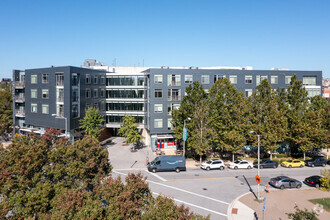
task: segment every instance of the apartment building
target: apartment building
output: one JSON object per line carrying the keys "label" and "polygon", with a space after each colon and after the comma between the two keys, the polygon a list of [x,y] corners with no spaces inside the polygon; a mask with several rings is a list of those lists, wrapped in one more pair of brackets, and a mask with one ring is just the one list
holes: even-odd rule
{"label": "apartment building", "polygon": [[69,66],[65,67],[56,67],[36,69],[31,69],[23,71],[13,70],[14,88],[14,120],[16,132],[34,132],[42,135],[46,127],[53,127],[64,130],[63,135],[67,135],[71,138],[77,137],[79,133],[79,119],[84,117],[85,109],[90,106],[97,107],[105,118],[105,126],[113,135],[117,135],[122,118],[126,114],[135,117],[138,126],[145,138],[144,142],[154,149],[158,147],[167,149],[176,148],[178,144],[173,135],[171,121],[171,111],[178,108],[185,93],[185,88],[195,81],[199,81],[206,91],[219,79],[225,77],[240,91],[244,92],[245,96],[250,96],[263,79],[268,79],[273,88],[285,88],[290,84],[291,76],[296,73],[298,80],[302,80],[304,86],[308,92],[309,97],[322,94],[322,71],[259,70],[254,70],[250,67],[206,67],[202,68],[192,67],[188,68],[182,67],[123,67],[109,66],[90,60],[82,68]]}

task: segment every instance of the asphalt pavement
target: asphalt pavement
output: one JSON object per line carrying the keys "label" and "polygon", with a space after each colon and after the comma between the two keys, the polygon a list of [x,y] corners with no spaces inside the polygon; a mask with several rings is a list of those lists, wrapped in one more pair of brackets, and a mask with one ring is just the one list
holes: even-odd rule
{"label": "asphalt pavement", "polygon": [[[206,171],[202,170],[197,167],[187,167],[187,171],[178,173],[174,172],[157,172],[156,174],[148,172],[146,168],[146,158],[148,157],[150,161],[156,157],[149,148],[145,147],[140,149],[134,153],[130,151],[130,146],[122,146],[124,138],[115,138],[112,144],[108,145],[109,159],[113,167],[113,176],[124,176],[131,172],[135,173],[140,172],[147,177],[147,181],[151,190],[155,196],[162,194],[171,197],[179,204],[183,204],[188,207],[194,212],[205,216],[210,215],[212,219],[227,219],[230,212],[230,207],[233,201],[240,196],[246,193],[253,192],[257,195],[257,184],[254,178],[257,173],[257,169],[245,170],[232,170],[227,168],[223,171],[217,170]],[[276,169],[260,169],[260,176],[261,182],[260,187],[260,191],[264,190],[270,178],[281,175],[286,175],[302,181],[307,177],[313,175],[319,175],[324,168],[320,167],[310,168],[311,167],[295,168],[287,168],[279,167]],[[303,184],[302,189],[311,188]],[[274,188],[270,187],[270,191],[279,190]]]}

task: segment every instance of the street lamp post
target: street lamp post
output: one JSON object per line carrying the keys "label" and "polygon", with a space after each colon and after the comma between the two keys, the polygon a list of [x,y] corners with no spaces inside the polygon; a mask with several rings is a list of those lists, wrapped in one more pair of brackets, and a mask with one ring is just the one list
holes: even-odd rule
{"label": "street lamp post", "polygon": [[[185,156],[185,140],[184,138],[183,149],[183,156]],[[186,119],[184,119],[184,129],[187,129],[185,127],[185,123],[187,119],[190,120],[192,119],[189,117]],[[186,130],[186,132],[187,132],[187,131]]]}
{"label": "street lamp post", "polygon": [[[258,160],[257,158],[258,162],[257,171],[257,174],[260,178],[260,135],[258,134],[254,131],[250,131],[250,133],[255,133],[257,135],[258,139],[258,145],[257,154]],[[257,187],[257,195],[259,201],[260,198],[260,192],[259,188],[260,184],[258,182]]]}

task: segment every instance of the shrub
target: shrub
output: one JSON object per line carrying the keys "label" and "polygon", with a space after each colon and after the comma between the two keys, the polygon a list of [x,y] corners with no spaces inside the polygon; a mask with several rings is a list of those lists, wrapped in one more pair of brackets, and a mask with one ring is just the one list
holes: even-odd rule
{"label": "shrub", "polygon": [[330,170],[324,169],[321,173],[323,177],[321,179],[321,188],[326,190],[330,190]]}
{"label": "shrub", "polygon": [[295,205],[294,210],[295,208],[295,212],[293,213],[286,213],[289,219],[298,220],[317,220],[318,213],[312,210],[313,211],[309,211],[306,209],[303,210],[299,209],[297,205]]}

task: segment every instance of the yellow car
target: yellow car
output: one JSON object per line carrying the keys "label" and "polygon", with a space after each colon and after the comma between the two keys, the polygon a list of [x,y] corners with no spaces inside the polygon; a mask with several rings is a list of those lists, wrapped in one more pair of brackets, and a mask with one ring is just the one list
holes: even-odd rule
{"label": "yellow car", "polygon": [[297,160],[288,160],[283,162],[282,162],[281,166],[290,168],[295,167],[300,167],[300,168],[305,166],[305,163],[303,161]]}

